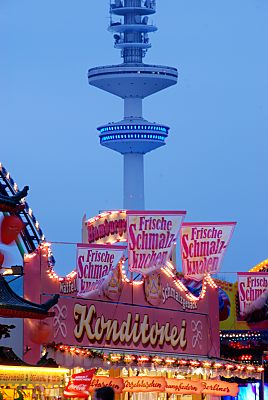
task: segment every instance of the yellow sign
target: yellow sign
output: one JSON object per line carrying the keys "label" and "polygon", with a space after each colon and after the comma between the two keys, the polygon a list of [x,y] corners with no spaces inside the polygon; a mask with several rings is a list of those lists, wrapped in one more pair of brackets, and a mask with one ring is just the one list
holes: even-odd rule
{"label": "yellow sign", "polygon": [[51,368],[15,366],[0,366],[0,384],[22,384],[26,385],[31,383],[32,384],[42,384],[59,385],[64,384],[65,375],[70,371],[68,369],[56,368]]}

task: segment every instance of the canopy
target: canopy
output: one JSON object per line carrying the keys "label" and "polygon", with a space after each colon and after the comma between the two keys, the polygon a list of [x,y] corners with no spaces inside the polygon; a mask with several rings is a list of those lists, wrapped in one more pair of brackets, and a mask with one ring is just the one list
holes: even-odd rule
{"label": "canopy", "polygon": [[0,274],[0,317],[15,318],[23,318],[42,319],[53,316],[55,313],[49,312],[49,309],[58,302],[59,296],[58,294],[54,295],[45,303],[40,305],[26,300],[16,294],[11,288],[4,278]]}

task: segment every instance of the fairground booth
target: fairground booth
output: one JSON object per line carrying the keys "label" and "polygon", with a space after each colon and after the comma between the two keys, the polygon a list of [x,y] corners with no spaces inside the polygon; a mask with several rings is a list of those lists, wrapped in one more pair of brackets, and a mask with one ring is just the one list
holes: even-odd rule
{"label": "fairground booth", "polygon": [[[37,363],[31,364],[25,362],[16,355],[11,347],[0,346],[0,398],[3,400],[11,400],[16,399],[21,400],[26,399],[30,400],[35,399],[50,400],[62,397],[67,377],[69,370],[65,368],[59,368],[55,361],[46,357],[40,357]],[[44,319],[55,315],[48,310],[57,303],[58,296],[53,296],[49,301],[44,304],[39,305],[25,300],[19,296],[13,291],[4,278],[0,274],[0,293],[1,297],[0,304],[0,339],[11,336],[11,331],[16,328],[15,323],[10,325],[2,322],[20,318],[27,320],[37,320],[39,324]]]}
{"label": "fairground booth", "polygon": [[238,280],[234,283],[229,283],[217,280],[216,283],[224,293],[226,301],[229,303],[229,310],[225,319],[220,322],[221,356],[235,361],[264,367],[264,371],[261,382],[249,380],[247,385],[245,381],[240,391],[244,393],[244,399],[259,398],[258,393],[262,399],[268,398],[268,260],[264,260],[249,270],[248,272],[238,273]]}
{"label": "fairground booth", "polygon": [[[76,245],[76,268],[63,278],[56,274],[51,243],[43,242],[30,254],[24,256],[24,291],[26,298],[37,303],[47,301],[55,293],[60,294],[60,300],[53,307],[54,317],[47,319],[44,327],[29,320],[24,320],[24,345],[31,349],[25,355],[25,361],[33,363],[40,358],[40,352],[44,351],[59,365],[71,370],[70,381],[65,390],[65,397],[90,397],[94,389],[106,385],[113,386],[120,399],[184,399],[191,400],[233,398],[239,393],[238,381],[261,379],[262,367],[221,358],[220,353],[219,312],[219,295],[223,302],[222,315],[228,315],[228,306],[223,293],[211,277],[218,269],[234,228],[235,223],[183,223],[185,211],[126,211],[108,211],[83,222],[83,243]],[[175,248],[179,233],[183,271],[181,276],[177,274]],[[201,289],[195,294],[197,285]]]}
{"label": "fairground booth", "polygon": [[[11,287],[12,282],[17,279],[22,279],[23,273],[23,266],[15,265],[6,266],[6,262],[8,251],[5,249],[16,240],[19,248],[23,248],[20,244],[19,233],[27,241],[26,237],[28,230],[24,229],[25,225],[21,216],[25,211],[25,205],[21,203],[21,199],[26,196],[29,187],[26,187],[20,192],[12,186],[15,184],[0,163],[0,210],[4,215],[0,222],[0,230],[1,246],[2,244],[6,251],[0,250],[0,337],[1,341],[0,352],[0,400],[13,400],[34,399],[51,400],[57,399],[63,396],[63,392],[69,370],[65,368],[59,368],[55,361],[39,354],[38,359],[33,363],[26,363],[14,352],[13,348],[6,345],[8,340],[19,348],[17,341],[20,341],[23,334],[21,320],[28,321],[37,321],[37,324],[45,324],[45,319],[54,316],[54,312],[50,310],[57,303],[59,296],[58,294],[50,296],[48,300],[40,304],[40,300],[36,303],[29,301],[18,295]],[[21,353],[26,353],[31,348],[25,347]],[[9,187],[13,188],[16,193],[9,192]],[[5,180],[7,184],[2,183]],[[33,341],[36,337],[32,337]]]}

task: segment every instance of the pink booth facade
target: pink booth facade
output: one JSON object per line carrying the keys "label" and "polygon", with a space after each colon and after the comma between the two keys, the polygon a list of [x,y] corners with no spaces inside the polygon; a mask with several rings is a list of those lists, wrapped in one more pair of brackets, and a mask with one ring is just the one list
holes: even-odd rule
{"label": "pink booth facade", "polygon": [[[51,245],[43,242],[32,254],[26,256],[24,264],[24,298],[37,303],[44,303],[56,294],[60,294],[60,300],[53,307],[54,316],[44,321],[37,321],[24,320],[24,334],[25,362],[36,363],[40,358],[42,348],[61,366],[71,369],[74,373],[84,370],[97,369],[92,390],[100,385],[115,385],[121,400],[127,400],[126,393],[132,392],[133,400],[163,400],[172,394],[174,400],[185,399],[211,399],[215,396],[236,395],[239,387],[235,384],[227,384],[220,380],[221,375],[230,378],[236,369],[241,375],[239,367],[220,360],[219,317],[218,288],[208,273],[204,276],[201,293],[195,297],[178,276],[171,256],[163,267],[143,276],[127,271],[124,266],[125,257],[121,257],[100,285],[96,285],[95,290],[87,291],[88,279],[95,274],[99,279],[104,273],[102,267],[93,271],[91,263],[77,264],[77,268],[65,277],[59,277],[53,269]],[[102,223],[96,218],[86,222],[81,247],[83,251],[93,252],[91,247],[106,244],[108,249],[120,248],[125,249],[126,235],[127,227],[124,216],[119,211],[112,223]],[[134,388],[130,391],[125,388],[130,382],[135,382]],[[91,260],[89,256],[83,259]]]}
{"label": "pink booth facade", "polygon": [[[86,348],[90,350],[98,349],[103,352],[112,351],[120,352],[177,356],[185,356],[193,358],[219,356],[219,329],[218,296],[217,289],[210,280],[204,282],[205,289],[199,301],[190,301],[191,295],[170,270],[153,273],[140,282],[133,284],[124,279],[120,264],[114,271],[113,276],[102,293],[95,293],[87,298],[77,297],[75,272],[71,277],[59,278],[50,269],[48,259],[48,247],[42,245],[34,254],[25,258],[25,283],[24,290],[25,298],[35,302],[46,302],[53,294],[60,293],[60,298],[58,303],[53,309],[55,316],[46,320],[45,327],[40,323],[37,329],[29,319],[24,321],[24,346],[31,349],[25,356],[26,362],[36,362],[40,357],[40,345],[50,343]],[[39,343],[37,333],[45,338],[43,343]]]}

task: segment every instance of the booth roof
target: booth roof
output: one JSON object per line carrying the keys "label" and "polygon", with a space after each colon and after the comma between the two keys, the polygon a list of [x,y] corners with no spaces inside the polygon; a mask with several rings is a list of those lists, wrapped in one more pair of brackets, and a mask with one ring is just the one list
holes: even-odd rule
{"label": "booth roof", "polygon": [[26,300],[16,294],[11,288],[4,278],[0,274],[0,317],[13,318],[25,318],[42,319],[55,315],[48,310],[59,301],[59,294],[55,295],[45,303],[40,305]]}
{"label": "booth roof", "polygon": [[56,368],[58,368],[58,364],[52,359],[51,358],[47,358],[47,354],[40,359],[37,364],[38,365],[31,365],[25,362],[14,353],[13,349],[8,347],[0,346],[0,365],[13,366],[37,367]]}
{"label": "booth roof", "polygon": [[0,363],[1,365],[18,366],[28,366],[30,365],[26,363],[17,356],[11,348],[7,347],[0,346]]}

